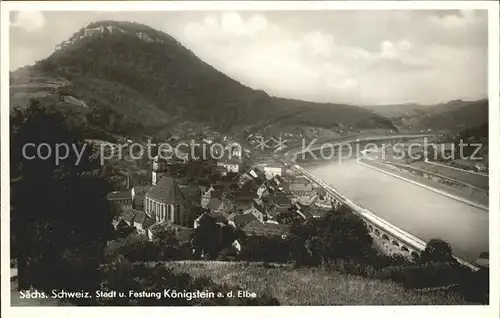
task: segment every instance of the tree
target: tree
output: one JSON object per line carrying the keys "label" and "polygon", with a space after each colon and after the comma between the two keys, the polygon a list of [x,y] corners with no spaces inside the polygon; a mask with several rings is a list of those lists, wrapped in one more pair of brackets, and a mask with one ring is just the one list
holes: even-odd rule
{"label": "tree", "polygon": [[340,259],[356,259],[361,260],[365,258],[372,248],[372,240],[363,221],[349,209],[345,207],[335,211],[331,211],[322,219],[317,220],[313,219],[304,224],[294,224],[292,227],[293,245],[293,253],[298,264],[317,264],[321,262],[328,262]]}
{"label": "tree", "polygon": [[[97,269],[102,258],[104,245],[112,233],[110,206],[105,196],[109,190],[109,186],[101,175],[98,158],[92,156],[92,148],[86,145],[80,133],[68,126],[64,116],[51,105],[44,107],[35,100],[31,100],[28,108],[23,112],[15,111],[12,117],[11,142],[11,235],[15,238],[13,250],[18,261],[19,289],[25,289],[31,286],[46,290],[58,289],[91,290],[97,287],[98,279]],[[54,154],[44,161],[39,155],[31,159],[34,151],[23,156],[24,146],[30,143],[36,146],[47,144],[53,152],[58,145],[66,145],[71,149],[78,149],[81,153],[81,158],[73,151],[69,151],[68,156],[59,162],[55,161]]]}
{"label": "tree", "polygon": [[223,226],[217,222],[215,218],[207,214],[205,214],[201,217],[199,226],[194,230],[193,247],[195,249],[197,256],[203,254],[211,259],[215,259],[218,255],[220,251],[231,246],[235,239],[237,239],[237,234],[235,230],[232,226],[228,225]]}
{"label": "tree", "polygon": [[211,217],[207,214],[204,214],[200,219],[200,223],[198,227],[194,231],[193,243],[193,247],[197,256],[199,256],[203,254],[214,260],[220,250],[221,232],[220,226],[216,223],[215,219]]}
{"label": "tree", "polygon": [[446,242],[440,239],[432,239],[427,242],[425,250],[421,253],[421,262],[456,262],[452,254],[452,250],[450,245]]}
{"label": "tree", "polygon": [[178,257],[180,253],[179,246],[179,242],[176,238],[175,234],[175,230],[172,228],[165,228],[161,227],[159,231],[155,235],[156,239],[154,243],[156,247],[157,247],[159,251],[158,256],[158,260],[169,260],[174,259]]}

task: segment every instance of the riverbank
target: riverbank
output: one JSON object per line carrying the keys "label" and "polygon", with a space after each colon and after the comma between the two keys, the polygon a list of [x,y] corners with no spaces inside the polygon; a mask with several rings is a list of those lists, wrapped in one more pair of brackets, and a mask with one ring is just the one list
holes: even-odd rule
{"label": "riverbank", "polygon": [[486,211],[488,211],[489,199],[488,193],[484,191],[465,186],[460,187],[456,184],[450,183],[448,184],[444,183],[446,179],[441,180],[438,176],[434,176],[432,172],[424,176],[426,172],[418,169],[414,169],[410,166],[375,160],[368,160],[360,159],[360,163],[394,176],[399,177],[435,192],[449,197],[453,199]]}

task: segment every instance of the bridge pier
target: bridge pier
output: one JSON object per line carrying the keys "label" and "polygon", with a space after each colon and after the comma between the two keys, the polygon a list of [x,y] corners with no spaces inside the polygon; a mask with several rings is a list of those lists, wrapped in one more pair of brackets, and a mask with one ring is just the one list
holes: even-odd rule
{"label": "bridge pier", "polygon": [[386,254],[389,255],[401,254],[402,256],[407,257],[411,259],[419,256],[421,253],[414,248],[392,236],[384,231],[378,228],[369,222],[364,220],[366,226],[370,235],[371,235],[373,239],[378,241],[378,246],[381,247]]}

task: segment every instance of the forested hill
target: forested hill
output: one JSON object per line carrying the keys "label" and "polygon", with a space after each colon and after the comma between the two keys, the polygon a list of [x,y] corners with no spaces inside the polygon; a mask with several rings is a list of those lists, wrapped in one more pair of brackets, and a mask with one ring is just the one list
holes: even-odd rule
{"label": "forested hill", "polygon": [[465,130],[476,130],[483,126],[488,125],[488,106],[489,104],[487,99],[471,101],[455,100],[449,102],[430,105],[407,104],[378,106],[366,107],[370,110],[382,116],[389,118],[398,128],[419,130],[423,129],[440,130],[448,130],[456,133]]}
{"label": "forested hill", "polygon": [[390,120],[369,110],[352,105],[314,103],[267,96],[265,92],[251,89],[230,78],[201,60],[171,36],[147,26],[131,22],[102,21],[89,24],[60,45],[52,55],[30,67],[26,67],[11,73],[11,106],[22,106],[33,96],[61,105],[74,106],[85,115],[82,120],[90,120],[90,125],[99,129],[116,132],[161,127],[172,121],[191,121],[205,123],[220,131],[257,125],[263,123],[271,123],[286,117],[288,125],[310,125],[329,129],[333,127],[351,127],[356,130],[371,129],[396,129]]}

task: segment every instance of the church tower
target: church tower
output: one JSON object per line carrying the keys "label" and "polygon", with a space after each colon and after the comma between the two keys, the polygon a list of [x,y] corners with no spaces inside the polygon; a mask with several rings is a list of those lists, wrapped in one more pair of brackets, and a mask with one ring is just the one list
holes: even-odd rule
{"label": "church tower", "polygon": [[167,169],[167,165],[166,160],[162,159],[157,156],[153,159],[152,180],[152,185],[155,186],[161,178],[165,175],[166,175]]}

